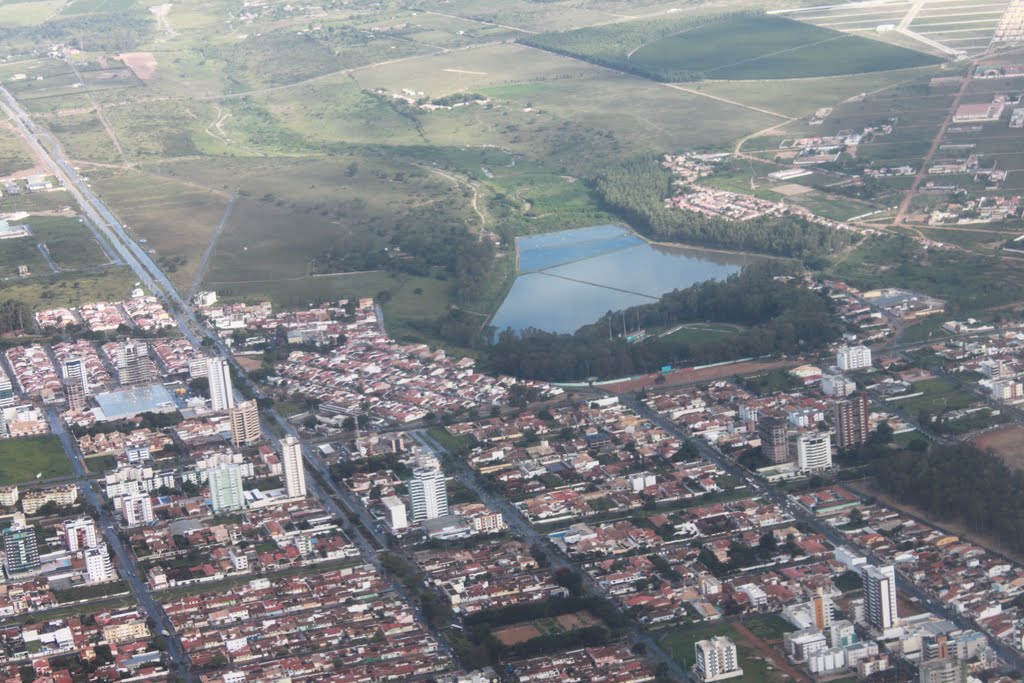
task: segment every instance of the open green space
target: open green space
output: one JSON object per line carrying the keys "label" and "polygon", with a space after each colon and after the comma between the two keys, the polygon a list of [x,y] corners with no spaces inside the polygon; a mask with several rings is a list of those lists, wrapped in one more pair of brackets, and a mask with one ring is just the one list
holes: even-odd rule
{"label": "open green space", "polygon": [[697,641],[717,636],[726,636],[736,644],[739,663],[744,672],[741,680],[762,683],[780,683],[790,679],[787,675],[775,668],[773,664],[766,662],[764,656],[758,651],[730,623],[702,624],[695,627],[674,630],[667,633],[659,639],[659,645],[676,661],[685,669],[694,666],[695,656],[694,645]]}
{"label": "open green space", "polygon": [[0,279],[10,279],[18,277],[18,268],[23,265],[27,266],[32,275],[41,275],[51,273],[51,269],[47,264],[42,254],[37,247],[37,241],[31,236],[4,240],[0,249]]}
{"label": "open green space", "polygon": [[9,176],[17,172],[33,168],[34,162],[27,146],[10,124],[5,121],[0,126],[0,177]]}
{"label": "open green space", "polygon": [[962,409],[978,402],[976,398],[959,390],[947,379],[939,377],[914,383],[911,392],[923,392],[920,396],[894,402],[892,404],[915,418],[920,412],[927,412],[933,414],[941,414],[949,411]]}
{"label": "open green space", "polygon": [[29,278],[0,281],[0,300],[11,299],[28,304],[34,311],[61,306],[70,307],[97,301],[124,300],[130,293],[138,278],[131,269],[126,267],[111,267],[89,272],[70,272]]}
{"label": "open green space", "polygon": [[32,216],[24,221],[30,225],[35,241],[44,244],[55,263],[62,269],[78,269],[105,265],[110,261],[89,228],[77,218],[70,216]]}
{"label": "open green space", "polygon": [[700,343],[721,340],[737,332],[739,328],[735,326],[710,323],[695,323],[681,326],[670,333],[663,336],[665,340],[682,343]]}
{"label": "open green space", "polygon": [[0,440],[0,485],[8,485],[17,483],[34,481],[40,472],[43,479],[57,477],[72,476],[71,464],[56,436],[48,435],[34,437]]}

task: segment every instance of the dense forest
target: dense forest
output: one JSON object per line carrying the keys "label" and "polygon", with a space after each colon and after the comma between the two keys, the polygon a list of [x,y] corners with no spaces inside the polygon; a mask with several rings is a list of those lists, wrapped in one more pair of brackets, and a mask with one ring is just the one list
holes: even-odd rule
{"label": "dense forest", "polygon": [[0,334],[4,334],[13,332],[24,329],[33,324],[33,317],[31,308],[28,304],[15,300],[9,299],[0,301]]}
{"label": "dense forest", "polygon": [[[799,353],[817,349],[836,339],[842,330],[826,296],[791,283],[774,279],[782,267],[774,262],[749,265],[743,272],[723,281],[710,281],[667,294],[657,302],[606,315],[601,320],[570,335],[531,330],[518,334],[511,330],[502,331],[489,353],[488,364],[494,372],[550,381],[577,381],[592,377],[619,377],[654,371],[665,365],[695,365],[739,358],[784,353]],[[690,343],[653,336],[632,344],[622,337],[609,338],[610,332],[615,333],[626,323],[630,329],[664,329],[677,324],[699,321],[729,323],[745,326],[742,331],[713,341]]]}
{"label": "dense forest", "polygon": [[918,506],[938,521],[959,521],[972,530],[991,534],[1018,552],[1024,550],[1024,498],[1019,494],[1024,488],[1024,473],[1012,470],[996,457],[965,444],[947,447],[936,447],[931,450],[910,450],[877,460],[872,467],[877,486],[902,502]]}
{"label": "dense forest", "polygon": [[657,239],[800,258],[817,257],[833,253],[851,244],[856,235],[812,223],[799,216],[780,218],[768,217],[741,222],[705,216],[700,214],[664,207],[664,200],[672,194],[672,174],[656,160],[650,159],[630,163],[609,170],[596,180],[596,188],[607,209],[620,215],[639,231]]}

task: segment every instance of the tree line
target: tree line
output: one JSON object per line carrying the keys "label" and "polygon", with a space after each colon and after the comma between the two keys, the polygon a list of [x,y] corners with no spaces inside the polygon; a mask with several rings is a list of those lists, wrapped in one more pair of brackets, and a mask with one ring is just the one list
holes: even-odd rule
{"label": "tree line", "polygon": [[0,334],[5,334],[19,331],[33,325],[34,321],[31,307],[27,303],[11,299],[0,301]]}
{"label": "tree line", "polygon": [[908,450],[874,461],[871,469],[878,486],[899,501],[919,507],[937,521],[959,521],[973,531],[991,534],[1016,551],[1024,551],[1024,499],[1019,494],[1024,488],[1024,473],[1012,470],[997,457],[967,444]]}
{"label": "tree line", "polygon": [[[495,343],[490,348],[485,362],[493,372],[549,381],[577,381],[592,377],[619,377],[651,372],[667,365],[688,366],[741,358],[787,353],[800,353],[815,350],[838,338],[842,330],[828,297],[775,276],[785,269],[779,263],[757,263],[723,281],[710,281],[668,293],[656,302],[608,314],[571,335],[530,329],[519,333],[509,329],[500,332]],[[674,325],[700,321],[744,325],[742,330],[707,341],[687,342],[654,335],[633,343],[618,335],[625,324],[627,331],[666,329]]]}
{"label": "tree line", "polygon": [[654,238],[700,245],[742,250],[796,258],[819,257],[839,251],[852,243],[855,236],[852,232],[838,230],[811,222],[801,216],[763,217],[740,222],[666,207],[663,201],[673,195],[672,174],[655,159],[646,159],[628,163],[608,170],[596,180],[596,191],[608,210],[620,215],[639,231]]}

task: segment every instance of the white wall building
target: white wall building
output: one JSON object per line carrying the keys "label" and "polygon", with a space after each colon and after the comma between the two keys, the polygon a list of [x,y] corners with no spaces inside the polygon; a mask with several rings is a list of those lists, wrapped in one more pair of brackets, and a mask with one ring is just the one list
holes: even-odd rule
{"label": "white wall building", "polygon": [[872,355],[871,351],[868,347],[861,345],[850,347],[841,347],[837,353],[837,366],[844,371],[851,371],[868,368],[872,367]]}
{"label": "white wall building", "polygon": [[385,509],[388,524],[391,529],[396,531],[404,529],[408,526],[406,505],[398,498],[394,496],[387,496],[380,499]]}
{"label": "white wall building", "polygon": [[739,665],[735,643],[723,636],[718,636],[710,639],[698,641],[694,644],[696,657],[694,671],[699,679],[705,683],[743,676],[743,671]]}
{"label": "white wall building", "polygon": [[125,496],[121,500],[121,510],[126,526],[135,526],[152,522],[154,518],[151,499],[148,493],[141,493]]}
{"label": "white wall building", "polygon": [[75,519],[69,520],[64,523],[65,542],[68,552],[75,552],[85,549],[94,548],[99,544],[96,526],[93,520],[87,517],[80,517]]}
{"label": "white wall building", "polygon": [[812,472],[824,470],[832,467],[832,457],[831,438],[829,433],[809,432],[798,435],[795,440],[796,444],[796,458],[798,469],[802,472]]}
{"label": "white wall building", "polygon": [[869,625],[883,632],[895,625],[898,617],[897,612],[897,600],[895,570],[893,565],[876,566],[872,565],[863,565],[862,570],[862,577],[864,588],[864,596],[865,618]]}
{"label": "white wall building", "polygon": [[432,519],[449,514],[446,484],[442,469],[421,467],[414,470],[413,477],[408,486],[412,511],[412,521],[417,522]]}
{"label": "white wall building", "polygon": [[91,584],[108,582],[114,578],[114,570],[105,544],[85,550],[84,554],[86,565],[87,582]]}
{"label": "white wall building", "polygon": [[228,363],[226,359],[220,356],[206,358],[207,380],[208,378],[211,403],[211,409],[215,412],[221,412],[229,410],[234,407],[235,403],[232,380]]}
{"label": "white wall building", "polygon": [[290,435],[281,440],[282,452],[282,467],[286,491],[289,498],[304,498],[307,492],[301,443]]}

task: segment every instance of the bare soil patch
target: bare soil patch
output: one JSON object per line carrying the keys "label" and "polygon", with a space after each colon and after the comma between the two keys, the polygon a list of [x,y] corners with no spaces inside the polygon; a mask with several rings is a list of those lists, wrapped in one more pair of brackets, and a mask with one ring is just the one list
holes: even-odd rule
{"label": "bare soil patch", "polygon": [[1024,470],[1024,426],[1015,425],[989,431],[982,434],[973,439],[973,444],[981,450],[994,452],[1008,467],[1018,470]]}
{"label": "bare soil patch", "polygon": [[[601,389],[616,393],[626,393],[638,391],[643,388],[651,389],[657,386],[665,387],[707,382],[742,375],[748,375],[774,369],[794,367],[800,363],[793,361],[776,361],[768,362],[748,361],[698,369],[681,369],[673,371],[665,376],[655,373],[637,378],[611,384],[600,385]],[[659,376],[665,377],[659,386],[656,381]]]}
{"label": "bare soil patch", "polygon": [[152,79],[157,69],[158,64],[156,59],[152,52],[134,52],[130,53],[123,53],[118,56],[139,79],[145,81]]}
{"label": "bare soil patch", "polygon": [[789,184],[781,185],[777,187],[771,188],[772,191],[786,196],[796,196],[811,192],[813,188],[798,184],[792,183]]}
{"label": "bare soil patch", "polygon": [[509,646],[518,644],[542,636],[541,632],[537,627],[532,624],[519,624],[501,628],[494,631],[493,634],[503,645]]}
{"label": "bare soil patch", "polygon": [[586,610],[582,611],[560,615],[556,619],[557,624],[566,631],[571,631],[601,625],[602,621]]}

